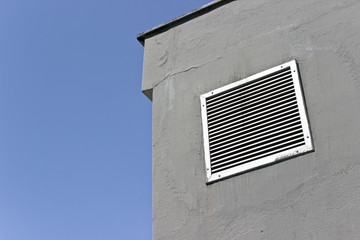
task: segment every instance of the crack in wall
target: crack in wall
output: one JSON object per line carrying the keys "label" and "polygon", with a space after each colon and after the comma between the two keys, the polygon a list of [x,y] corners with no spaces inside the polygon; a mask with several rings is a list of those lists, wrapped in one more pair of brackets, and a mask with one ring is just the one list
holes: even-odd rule
{"label": "crack in wall", "polygon": [[189,71],[197,69],[206,65],[214,62],[218,60],[224,58],[221,56],[219,57],[218,57],[213,60],[194,66],[191,66],[183,70],[178,71],[174,73],[169,73],[161,80],[153,85],[152,89],[153,89],[163,82],[177,75],[182,73],[189,72]]}

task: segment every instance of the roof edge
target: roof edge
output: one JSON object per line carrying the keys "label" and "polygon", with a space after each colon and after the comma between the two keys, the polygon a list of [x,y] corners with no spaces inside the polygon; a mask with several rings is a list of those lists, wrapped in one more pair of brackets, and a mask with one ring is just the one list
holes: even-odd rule
{"label": "roof edge", "polygon": [[203,6],[189,12],[171,20],[157,26],[148,30],[137,35],[137,39],[144,47],[145,39],[166,31],[174,27],[182,24],[195,18],[205,14],[222,6],[228,3],[237,0],[215,0]]}

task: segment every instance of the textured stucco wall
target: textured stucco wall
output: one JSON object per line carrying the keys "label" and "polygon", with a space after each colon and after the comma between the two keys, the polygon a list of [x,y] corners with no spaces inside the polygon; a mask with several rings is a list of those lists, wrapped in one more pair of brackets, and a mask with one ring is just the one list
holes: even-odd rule
{"label": "textured stucco wall", "polygon": [[[360,0],[296,0],[259,0],[251,1],[239,0],[227,4],[213,11],[145,40],[144,53],[143,90],[153,89],[153,239],[274,239],[278,240],[301,239],[360,239],[360,61]],[[311,153],[209,185],[205,184],[205,170],[199,95],[211,90],[288,61],[296,59],[299,65],[315,148],[315,152]]]}

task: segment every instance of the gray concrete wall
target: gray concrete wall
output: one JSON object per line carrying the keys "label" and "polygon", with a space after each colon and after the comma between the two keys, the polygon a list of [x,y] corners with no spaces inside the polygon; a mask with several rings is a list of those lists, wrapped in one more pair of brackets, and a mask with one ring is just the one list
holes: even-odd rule
{"label": "gray concrete wall", "polygon": [[[271,239],[278,240],[301,239],[360,239],[360,56],[360,0],[296,0],[261,0],[251,1],[239,0],[227,4],[215,10],[145,40],[143,78],[143,90],[153,89],[153,239]],[[209,185],[206,184],[199,96],[211,90],[288,61],[296,59],[299,65],[315,148],[314,152]]]}

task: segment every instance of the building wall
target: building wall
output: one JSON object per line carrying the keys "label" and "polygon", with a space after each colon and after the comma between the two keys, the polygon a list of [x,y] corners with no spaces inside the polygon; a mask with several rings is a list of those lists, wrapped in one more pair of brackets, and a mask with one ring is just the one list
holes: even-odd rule
{"label": "building wall", "polygon": [[[278,240],[301,239],[360,239],[360,35],[360,0],[301,0],[253,1],[237,0],[145,40],[143,76],[143,90],[153,89],[153,239],[274,239]],[[315,148],[315,152],[284,161],[280,163],[243,174],[209,185],[205,185],[206,181],[199,96],[214,89],[293,59],[298,61]]]}

